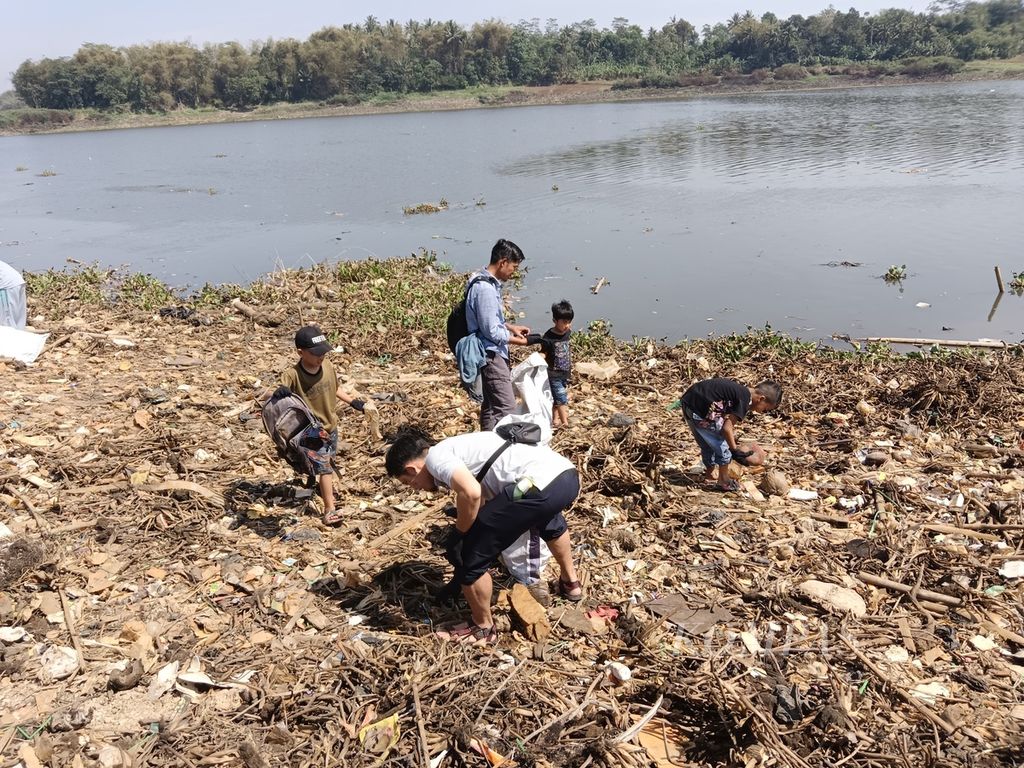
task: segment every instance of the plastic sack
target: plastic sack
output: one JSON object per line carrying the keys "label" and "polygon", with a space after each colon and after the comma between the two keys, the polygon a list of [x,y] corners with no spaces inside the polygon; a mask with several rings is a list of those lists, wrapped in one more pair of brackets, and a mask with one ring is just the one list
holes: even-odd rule
{"label": "plastic sack", "polygon": [[546,543],[535,528],[527,531],[501,553],[501,559],[505,567],[515,580],[528,586],[541,581],[544,569],[551,557],[551,553]]}
{"label": "plastic sack", "polygon": [[548,379],[547,362],[541,353],[535,352],[512,369],[511,376],[513,387],[519,401],[515,410],[500,420],[496,426],[525,422],[537,424],[542,430],[540,444],[548,444],[552,437],[553,400]]}

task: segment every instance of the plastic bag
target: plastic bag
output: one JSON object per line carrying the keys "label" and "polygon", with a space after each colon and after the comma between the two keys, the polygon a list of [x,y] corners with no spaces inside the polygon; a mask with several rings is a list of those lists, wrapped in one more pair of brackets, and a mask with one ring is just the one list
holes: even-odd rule
{"label": "plastic bag", "polygon": [[500,557],[506,568],[515,580],[528,586],[541,581],[544,569],[551,557],[551,553],[546,543],[540,536],[536,529],[531,529],[523,534],[510,546],[503,551]]}

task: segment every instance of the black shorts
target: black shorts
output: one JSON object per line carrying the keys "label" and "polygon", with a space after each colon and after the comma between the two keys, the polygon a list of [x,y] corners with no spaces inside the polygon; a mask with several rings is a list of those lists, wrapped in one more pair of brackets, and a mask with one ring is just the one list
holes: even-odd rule
{"label": "black shorts", "polygon": [[456,578],[461,585],[471,585],[481,577],[497,559],[500,553],[512,544],[526,531],[537,529],[542,539],[549,541],[559,538],[567,531],[567,524],[563,514],[580,493],[579,475],[575,469],[567,469],[551,481],[543,490],[531,489],[517,501],[512,498],[516,485],[511,483],[500,493],[482,506],[473,525],[464,536],[462,546],[462,567],[456,572]]}

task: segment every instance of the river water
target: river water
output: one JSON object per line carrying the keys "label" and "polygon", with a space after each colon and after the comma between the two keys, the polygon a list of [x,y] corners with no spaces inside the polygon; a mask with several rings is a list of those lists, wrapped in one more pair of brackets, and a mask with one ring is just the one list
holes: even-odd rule
{"label": "river water", "polygon": [[[1024,264],[1024,81],[736,96],[664,102],[581,105],[313,119],[0,138],[0,259],[26,270],[65,266],[66,259],[132,267],[185,289],[209,282],[247,282],[276,267],[325,261],[406,255],[425,247],[460,270],[483,265],[497,237],[514,239],[526,253],[529,270],[518,292],[529,324],[544,329],[550,302],[566,297],[576,305],[578,328],[595,318],[609,319],[616,334],[682,339],[770,325],[806,339],[845,334],[1021,340],[1024,299],[1008,292],[991,314],[997,291],[992,267],[1001,265],[1005,281]],[[431,215],[403,215],[403,206],[447,199],[449,210]],[[892,265],[906,265],[907,279],[890,285],[879,277]],[[589,290],[603,276],[608,282],[595,296]]]}

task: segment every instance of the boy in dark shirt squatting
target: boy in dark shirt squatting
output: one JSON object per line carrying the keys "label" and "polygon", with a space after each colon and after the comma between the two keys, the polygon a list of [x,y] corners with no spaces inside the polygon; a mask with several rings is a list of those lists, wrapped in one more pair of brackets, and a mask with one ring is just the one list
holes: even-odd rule
{"label": "boy in dark shirt squatting", "polygon": [[716,489],[723,491],[738,491],[738,483],[729,477],[728,466],[733,458],[744,464],[754,451],[743,451],[738,447],[733,427],[746,417],[749,412],[764,413],[779,407],[782,395],[781,387],[776,382],[764,381],[752,388],[728,378],[713,378],[697,382],[689,387],[681,398],[683,417],[699,447],[705,470],[703,480],[708,483],[715,479],[715,468],[718,467]]}

